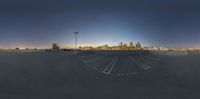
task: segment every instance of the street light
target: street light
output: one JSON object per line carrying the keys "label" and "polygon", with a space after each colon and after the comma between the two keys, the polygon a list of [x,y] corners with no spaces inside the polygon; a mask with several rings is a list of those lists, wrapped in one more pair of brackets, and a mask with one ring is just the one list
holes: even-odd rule
{"label": "street light", "polygon": [[75,49],[77,49],[77,36],[79,32],[73,32],[75,35]]}

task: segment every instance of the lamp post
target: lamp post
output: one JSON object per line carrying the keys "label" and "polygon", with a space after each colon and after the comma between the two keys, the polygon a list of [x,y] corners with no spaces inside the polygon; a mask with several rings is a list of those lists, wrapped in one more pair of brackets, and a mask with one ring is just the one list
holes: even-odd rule
{"label": "lamp post", "polygon": [[80,32],[73,32],[75,35],[75,49],[77,49],[77,41],[78,33]]}

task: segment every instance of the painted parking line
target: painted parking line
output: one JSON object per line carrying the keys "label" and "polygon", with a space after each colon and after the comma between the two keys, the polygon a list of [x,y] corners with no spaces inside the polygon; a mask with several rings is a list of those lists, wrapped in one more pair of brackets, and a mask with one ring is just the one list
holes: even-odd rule
{"label": "painted parking line", "polygon": [[138,66],[143,69],[145,70],[149,70],[151,67],[143,63],[138,61],[134,58],[130,56],[129,57],[133,62],[137,64],[137,66]]}
{"label": "painted parking line", "polygon": [[119,57],[117,56],[112,59],[112,60],[106,67],[102,72],[103,74],[107,74],[107,75],[111,74],[112,71],[114,67],[117,62]]}
{"label": "painted parking line", "polygon": [[84,63],[87,63],[94,62],[101,59],[105,57],[106,56],[98,56],[100,57],[96,57],[88,60],[83,60]]}

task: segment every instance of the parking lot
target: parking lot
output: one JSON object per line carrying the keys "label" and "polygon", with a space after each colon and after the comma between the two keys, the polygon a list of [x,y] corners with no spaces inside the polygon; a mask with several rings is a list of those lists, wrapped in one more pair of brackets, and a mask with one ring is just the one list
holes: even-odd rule
{"label": "parking lot", "polygon": [[84,54],[82,55],[78,55],[78,56],[83,63],[87,66],[88,66],[88,69],[97,71],[98,72],[108,76],[128,76],[135,75],[140,73],[145,72],[151,69],[151,67],[157,64],[161,59],[161,57],[159,57],[151,55],[144,55],[140,54],[128,55],[118,55],[94,54]]}
{"label": "parking lot", "polygon": [[90,53],[88,54],[74,54],[66,52],[25,52],[27,53],[19,52],[0,52],[0,99],[5,99],[73,99],[141,99],[197,99],[200,97],[199,93],[200,73],[200,54],[190,54],[182,56],[156,56],[150,53],[146,54],[115,55]]}

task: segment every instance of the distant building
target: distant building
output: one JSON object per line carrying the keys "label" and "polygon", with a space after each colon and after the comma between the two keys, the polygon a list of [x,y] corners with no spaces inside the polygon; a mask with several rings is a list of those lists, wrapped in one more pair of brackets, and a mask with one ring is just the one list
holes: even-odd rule
{"label": "distant building", "polygon": [[158,50],[164,51],[168,51],[169,49],[165,47],[159,47]]}
{"label": "distant building", "polygon": [[133,44],[133,42],[131,42],[128,44],[121,42],[117,45],[119,46],[108,46],[108,44],[107,44],[100,46],[95,47],[89,46],[83,46],[81,47],[80,45],[79,49],[82,50],[143,50],[143,49],[140,43],[138,42],[137,44]]}
{"label": "distant building", "polygon": [[93,50],[95,49],[91,46],[83,46],[85,47],[80,46],[79,49],[82,50]]}
{"label": "distant building", "polygon": [[127,44],[123,44],[123,47],[128,47]]}
{"label": "distant building", "polygon": [[153,46],[151,47],[144,47],[144,50],[158,50],[158,48]]}
{"label": "distant building", "polygon": [[123,45],[123,43],[121,41],[119,44],[119,47],[122,47]]}
{"label": "distant building", "polygon": [[134,46],[133,42],[130,42],[129,47],[134,47]]}
{"label": "distant building", "polygon": [[61,48],[56,44],[58,43],[53,43],[52,45],[52,49],[55,50],[59,50]]}
{"label": "distant building", "polygon": [[113,46],[109,48],[111,48],[111,50],[120,50],[122,49],[118,46]]}
{"label": "distant building", "polygon": [[139,42],[136,44],[136,48],[141,48],[141,44]]}

